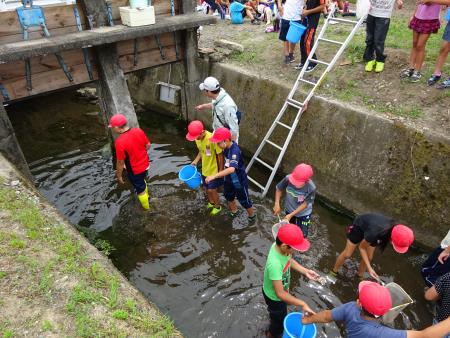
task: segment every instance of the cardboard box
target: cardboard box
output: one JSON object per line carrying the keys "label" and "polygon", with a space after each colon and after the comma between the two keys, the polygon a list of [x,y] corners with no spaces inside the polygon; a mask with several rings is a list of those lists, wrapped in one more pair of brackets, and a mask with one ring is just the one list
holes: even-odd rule
{"label": "cardboard box", "polygon": [[132,9],[128,6],[124,7],[119,7],[121,19],[123,25],[132,26],[139,26],[155,24],[155,14],[154,7],[152,6],[141,8]]}

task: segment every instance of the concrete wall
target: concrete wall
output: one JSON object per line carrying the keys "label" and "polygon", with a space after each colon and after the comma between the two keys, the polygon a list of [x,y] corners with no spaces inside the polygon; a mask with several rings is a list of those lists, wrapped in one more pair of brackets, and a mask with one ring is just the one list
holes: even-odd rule
{"label": "concrete wall", "polygon": [[[306,162],[311,164],[315,171],[314,180],[321,196],[355,213],[374,211],[385,213],[414,228],[418,243],[435,247],[450,228],[448,201],[450,194],[450,138],[420,132],[397,122],[321,98],[315,98],[310,103],[308,110],[303,116],[282,163],[279,173],[288,173],[297,163]],[[240,133],[240,146],[251,155],[255,151],[282,105],[289,91],[288,85],[275,83],[222,64],[205,64],[203,68],[203,77],[209,74],[218,78],[225,89],[230,93],[244,113]],[[163,75],[160,70],[149,70],[140,80],[139,88],[134,87],[130,81],[130,93],[142,104],[142,92],[152,92],[153,82]],[[161,106],[147,97],[143,106],[158,110]],[[189,117],[190,119],[199,118],[210,124],[211,118],[209,112]],[[266,160],[273,163],[276,151],[265,153]],[[283,135],[278,135],[271,140],[282,145]],[[194,102],[206,102],[200,91]]]}

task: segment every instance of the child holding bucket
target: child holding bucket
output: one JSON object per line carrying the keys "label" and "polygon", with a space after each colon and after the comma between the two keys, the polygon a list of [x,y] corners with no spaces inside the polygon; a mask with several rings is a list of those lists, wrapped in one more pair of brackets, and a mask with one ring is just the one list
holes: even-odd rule
{"label": "child holding bucket", "polygon": [[287,33],[288,33],[291,21],[300,24],[301,22],[301,17],[304,4],[304,0],[286,0],[282,6],[282,0],[277,0],[277,7],[280,13],[281,17],[280,31],[279,36],[279,40],[283,41],[284,59],[284,64],[289,64],[295,61],[294,54],[295,45],[287,40]]}
{"label": "child holding bucket", "polygon": [[232,217],[236,216],[237,212],[236,197],[243,208],[244,207],[246,209],[249,222],[254,222],[256,219],[256,215],[254,212],[253,206],[248,193],[248,180],[240,148],[236,142],[232,141],[232,136],[230,130],[226,128],[217,128],[214,132],[209,141],[218,145],[223,151],[225,159],[224,169],[215,174],[206,177],[205,181],[208,185],[212,181],[220,178],[224,178],[224,195],[228,203]]}
{"label": "child holding bucket", "polygon": [[305,238],[308,237],[308,232],[310,224],[310,220],[316,192],[316,187],[314,183],[311,179],[313,175],[313,171],[311,166],[307,164],[301,163],[294,168],[293,172],[278,183],[276,187],[275,200],[273,211],[275,215],[279,215],[281,211],[280,202],[283,190],[285,190],[286,194],[284,206],[286,215],[284,219],[291,223],[295,224],[300,227]]}
{"label": "child holding bucket", "polygon": [[387,313],[391,309],[392,303],[391,294],[387,288],[374,282],[364,281],[358,284],[359,295],[356,301],[346,303],[331,310],[325,310],[316,314],[308,315],[302,317],[302,324],[321,323],[328,323],[334,321],[344,321],[347,334],[347,338],[435,338],[442,337],[450,331],[450,318],[442,322],[437,325],[431,326],[421,331],[405,330],[392,329],[381,324],[380,317]]}
{"label": "child holding bucket", "polygon": [[304,237],[301,229],[294,224],[283,224],[279,229],[276,235],[275,243],[272,244],[267,259],[264,272],[263,294],[269,314],[270,320],[270,325],[268,333],[268,337],[279,337],[283,332],[283,323],[284,319],[287,315],[287,304],[301,307],[303,313],[314,313],[306,302],[289,294],[290,272],[291,268],[311,279],[316,280],[319,276],[316,272],[305,268],[292,258],[294,250],[304,252],[309,249],[310,243]]}
{"label": "child holding bucket", "polygon": [[212,135],[209,131],[205,130],[202,121],[194,120],[188,126],[188,132],[185,138],[189,141],[195,141],[197,147],[199,151],[195,159],[193,160],[192,165],[197,166],[198,162],[202,161],[202,179],[208,199],[207,209],[211,209],[210,215],[214,216],[220,213],[221,209],[219,196],[217,190],[223,183],[223,179],[214,179],[207,183],[205,181],[206,177],[217,174],[223,167],[224,162],[222,149],[215,144],[210,142],[209,140]]}

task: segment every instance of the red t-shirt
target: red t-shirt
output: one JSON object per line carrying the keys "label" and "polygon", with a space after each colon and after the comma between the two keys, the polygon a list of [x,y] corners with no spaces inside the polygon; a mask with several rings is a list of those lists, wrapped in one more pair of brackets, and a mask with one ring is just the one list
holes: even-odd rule
{"label": "red t-shirt", "polygon": [[120,135],[115,141],[116,155],[118,160],[124,160],[128,171],[131,165],[131,172],[136,175],[145,171],[149,166],[149,160],[146,145],[151,143],[141,128],[132,128]]}

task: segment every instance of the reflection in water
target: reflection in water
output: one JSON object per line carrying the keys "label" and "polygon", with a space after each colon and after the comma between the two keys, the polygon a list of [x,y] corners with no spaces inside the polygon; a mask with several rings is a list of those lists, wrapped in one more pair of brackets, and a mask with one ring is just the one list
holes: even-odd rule
{"label": "reflection in water", "polygon": [[[250,226],[244,211],[233,220],[225,212],[213,218],[208,216],[205,200],[201,191],[189,191],[177,178],[177,171],[196,154],[193,144],[184,140],[185,124],[151,113],[142,114],[140,123],[153,143],[150,151],[151,167],[151,212],[144,213],[128,187],[118,187],[115,181],[105,131],[96,114],[91,114],[95,106],[77,103],[67,92],[65,100],[57,101],[61,94],[50,96],[42,100],[39,108],[27,102],[9,108],[9,112],[38,187],[44,196],[75,224],[85,231],[110,241],[116,249],[112,256],[115,265],[154,303],[174,320],[177,327],[188,337],[262,337],[268,323],[268,317],[261,291],[265,260],[272,241],[271,226],[277,221],[271,214],[272,201],[253,195],[258,221]],[[431,315],[423,299],[423,286],[418,270],[424,256],[414,252],[401,256],[388,249],[385,253],[376,255],[374,267],[386,282],[394,279],[416,300],[396,322],[396,327],[423,328],[431,323]],[[324,275],[333,264],[336,256],[345,245],[345,227],[350,220],[315,203],[311,248],[307,253],[296,255],[300,262]],[[333,307],[356,298],[356,261],[347,261],[344,269],[346,276],[339,278],[336,284],[321,285],[292,273],[292,293],[308,301],[312,308],[318,310]],[[339,337],[344,332],[334,324],[318,325],[318,337]],[[41,133],[50,127],[52,132]]]}

